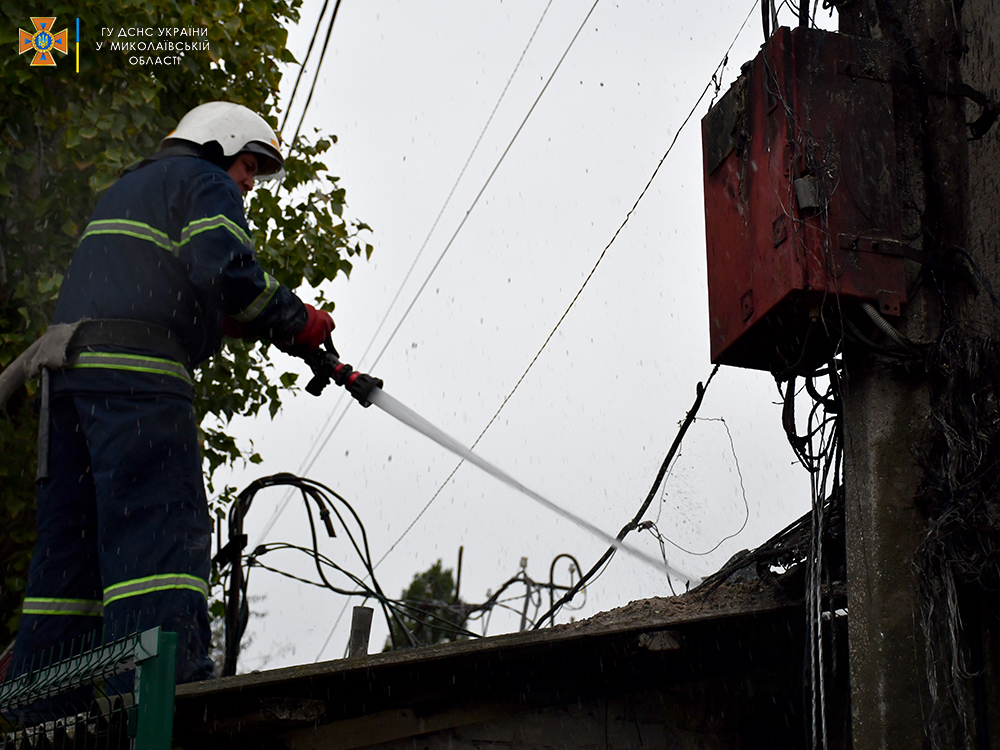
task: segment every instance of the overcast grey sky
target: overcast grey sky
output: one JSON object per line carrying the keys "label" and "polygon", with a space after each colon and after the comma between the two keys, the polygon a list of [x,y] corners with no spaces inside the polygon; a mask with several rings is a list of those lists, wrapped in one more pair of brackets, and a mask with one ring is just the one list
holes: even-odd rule
{"label": "overcast grey sky", "polygon": [[[759,11],[750,0],[600,3],[580,2],[553,0],[344,1],[339,13],[303,129],[339,136],[327,162],[347,190],[350,214],[373,226],[374,257],[325,290],[336,303],[334,338],[343,359],[384,379],[386,391],[466,445],[474,442],[521,377],[621,226],[749,15],[721,77],[723,93],[763,41]],[[553,337],[476,450],[539,493],[614,535],[636,513],[695,394],[695,384],[710,374],[700,128],[714,91],[709,91]],[[545,581],[554,556],[571,552],[587,570],[607,545],[471,466],[464,466],[445,484],[458,459],[375,408],[364,410],[331,388],[319,400],[301,392],[274,419],[238,420],[232,429],[245,446],[252,442],[265,461],[219,478],[241,488],[259,476],[284,471],[302,473],[339,491],[363,517],[375,560],[395,546],[376,572],[385,592],[394,597],[437,559],[453,569],[463,545],[462,599],[476,603],[517,572],[524,556],[530,577]],[[678,546],[666,545],[669,564],[696,576],[708,575],[737,551],[755,546],[808,510],[808,479],[785,442],[773,379],[765,373],[722,368],[647,518]],[[250,595],[267,595],[242,668],[272,667],[343,656],[353,602],[259,571],[251,579]],[[670,592],[662,573],[620,553],[560,622]],[[285,493],[274,489],[258,495],[248,524],[250,539],[308,544],[308,527],[298,498],[277,515]],[[301,25],[290,34],[290,48],[302,60],[322,3],[306,0]],[[321,538],[321,551],[360,575],[363,570],[344,538]],[[489,620],[489,635],[518,629],[523,598]],[[308,558],[275,552],[266,562],[307,577],[313,569]],[[649,533],[630,535],[628,542],[659,558],[661,548]],[[380,649],[388,631],[376,615],[371,648]],[[311,82],[325,21],[304,81]],[[435,500],[409,532],[403,533],[436,492]],[[283,82],[286,102],[295,78],[291,69]],[[304,100],[300,91],[290,118],[296,123]],[[532,106],[565,53],[565,58],[533,110]],[[836,25],[821,9],[821,25]],[[325,440],[313,463],[304,461]],[[782,23],[795,22],[785,7]]]}

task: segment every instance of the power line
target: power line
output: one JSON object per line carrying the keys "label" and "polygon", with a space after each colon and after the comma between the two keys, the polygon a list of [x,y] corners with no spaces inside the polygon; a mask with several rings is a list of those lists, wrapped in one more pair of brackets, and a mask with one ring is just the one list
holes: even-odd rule
{"label": "power line", "polygon": [[[728,62],[729,53],[744,30],[759,1],[755,0],[751,8],[726,51],[725,55],[674,136],[665,153],[658,163],[652,175],[622,223],[602,252],[581,287],[515,385],[476,440],[470,447],[474,449],[485,433],[494,422],[546,347],[591,278],[612,244],[617,238],[648,189],[663,163],[674,147],[681,132],[688,123],[709,90],[713,85],[718,89],[721,85],[721,74]],[[467,212],[461,223],[417,293],[417,298],[424,289],[482,194],[528,119],[599,1],[595,0],[587,15],[515,134],[513,138]],[[464,462],[460,461],[434,494],[400,536],[372,567],[376,569],[396,547],[415,525],[438,496]],[[372,366],[378,362],[416,302],[415,297],[380,352]],[[319,659],[331,639],[337,624],[343,615],[343,610],[337,619],[317,657]],[[344,418],[343,412],[336,425]],[[332,429],[325,440],[329,440]]]}
{"label": "power line", "polygon": [[469,216],[474,209],[516,141],[535,109],[584,27],[593,11],[600,0],[596,0],[593,4],[574,35],[513,136],[468,209],[437,260],[425,279],[376,358],[371,367],[375,366],[385,352],[411,311],[465,224]]}
{"label": "power line", "polygon": [[[483,193],[519,134],[542,96],[570,50],[599,1],[595,0],[583,21],[571,40],[569,45],[546,82],[541,91],[496,165],[479,192],[453,236],[418,291],[416,296],[407,309],[376,359],[376,363],[381,357],[413,307],[446,253],[474,207]],[[425,506],[421,510],[418,515],[383,555],[376,564],[380,564],[393,550],[412,528],[437,497],[465,461],[461,459],[455,467]],[[556,331],[554,329],[520,378],[512,391],[508,394],[495,414],[470,447],[474,450],[480,441],[506,404],[542,351]],[[569,307],[556,325],[557,329],[569,310]],[[584,284],[585,285],[596,268],[596,264]],[[582,286],[570,306],[574,303],[582,290]]]}
{"label": "power line", "polygon": [[[722,60],[675,134],[665,153],[661,158],[648,181],[621,224],[600,254],[586,278],[561,316],[514,386],[504,399],[494,415],[469,448],[474,449],[508,403],[551,340],[593,276],[608,251],[620,234],[657,175],[662,165],[673,149],[682,131],[688,123],[709,90],[714,86],[721,86],[721,71],[728,63],[728,56],[757,5],[756,0],[754,4],[727,50]],[[461,460],[455,467],[410,524],[377,562],[376,566],[382,562],[414,526],[442,491],[465,461]]]}
{"label": "power line", "polygon": [[291,142],[294,143],[297,139],[308,109],[311,102],[321,69],[338,11],[341,4],[341,0],[337,0],[332,12],[323,46],[321,52],[314,78],[296,130]]}
{"label": "power line", "polygon": [[[496,173],[565,59],[599,1],[595,0],[567,47],[502,154],[481,188],[450,239],[409,305],[393,330],[369,369],[376,366],[413,308],[467,220]],[[418,516],[375,565],[380,564],[412,527],[445,485],[442,485]],[[475,448],[482,436],[495,419],[496,414],[471,447]],[[463,462],[460,462],[445,481],[447,483]],[[329,440],[333,430],[331,429],[324,440],[323,445]],[[343,413],[337,423],[343,419]],[[510,394],[503,404],[509,400]]]}
{"label": "power line", "polygon": [[553,1],[549,0],[528,40],[503,89],[462,168],[421,246],[405,275],[368,345],[359,359],[359,363],[363,362],[376,338],[381,331],[417,263],[428,243],[452,198],[459,183],[464,175],[484,136],[508,90],[510,85],[534,39],[536,34]]}
{"label": "power line", "polygon": [[[656,495],[669,466],[677,452],[690,425],[694,422],[706,391],[720,366],[716,364],[704,384],[699,382],[697,386],[697,394],[692,406],[678,431],[642,504],[632,520],[623,527],[616,537],[620,543],[628,533],[639,528],[641,519]],[[559,609],[573,598],[602,568],[611,558],[617,550],[612,545],[585,575],[556,603],[535,623],[534,628],[538,629],[547,619],[554,618]]]}
{"label": "power line", "polygon": [[328,6],[329,0],[325,0],[315,26],[313,32],[305,57],[302,62],[293,89],[292,94],[286,107],[285,116],[279,129],[279,134],[283,131],[288,119],[300,83],[303,77],[305,69],[312,52],[314,44],[317,38],[321,22],[326,12]]}
{"label": "power line", "polygon": [[[509,87],[553,0],[549,0],[503,89],[476,142],[434,221],[417,254],[406,273],[383,317],[358,361],[359,366],[363,364],[376,338],[381,331],[401,293],[425,249],[467,168],[478,148]],[[319,447],[316,451],[321,452],[344,416],[343,412],[337,422]],[[334,409],[324,425],[323,430],[330,423]],[[313,465],[310,463],[306,471]],[[378,362],[377,358],[372,366]]]}
{"label": "power line", "polygon": [[[412,272],[428,243],[451,199],[468,166],[477,150],[511,83],[537,33],[537,32],[551,5],[552,0],[549,0],[533,30],[499,97],[463,167],[459,174],[417,254],[388,307],[385,314],[358,361],[359,366],[363,363],[370,350],[375,340],[382,329],[392,309],[399,297]],[[298,472],[302,475],[306,475],[312,467],[338,427],[345,417],[347,412],[351,405],[350,400],[341,412],[336,421],[323,438],[319,441],[314,442],[310,449],[306,459],[300,467]],[[293,492],[289,491],[278,506],[262,532],[258,540],[258,544],[271,530],[292,499]],[[320,433],[325,431],[331,420],[344,400],[344,395],[342,392],[340,397],[321,428]],[[395,329],[371,367],[375,366],[381,358],[396,332],[399,328],[398,324]],[[411,304],[404,315],[404,319],[414,305]],[[429,275],[421,289],[426,285],[430,278]],[[471,211],[472,207],[466,212],[466,219]],[[570,43],[570,47],[577,37],[575,36]],[[479,194],[481,195],[486,186],[485,184]],[[495,172],[499,165],[499,161],[493,171]],[[529,112],[524,121],[526,121],[531,112]],[[513,139],[508,147],[507,151],[513,143]],[[563,58],[567,55],[564,51]],[[447,244],[450,248],[451,241]],[[336,15],[336,7],[333,14]],[[514,140],[517,136],[517,133],[515,133]],[[554,69],[552,75],[556,74]],[[579,28],[576,34],[579,35]],[[543,86],[542,94],[545,90]],[[586,17],[583,22],[586,23]],[[542,97],[540,93],[538,98]],[[455,235],[459,232],[457,229]],[[562,59],[559,60],[561,65]],[[524,122],[521,123],[523,128]],[[447,253],[448,246],[445,250]],[[438,261],[440,264],[441,257]],[[437,264],[434,265],[436,270]],[[454,234],[452,240],[454,240]]]}

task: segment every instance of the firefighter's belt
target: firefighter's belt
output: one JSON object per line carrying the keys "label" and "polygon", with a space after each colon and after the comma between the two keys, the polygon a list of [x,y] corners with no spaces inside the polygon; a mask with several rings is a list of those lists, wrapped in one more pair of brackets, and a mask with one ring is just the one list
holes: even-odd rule
{"label": "firefighter's belt", "polygon": [[181,364],[185,369],[189,369],[189,358],[178,337],[166,328],[154,324],[138,321],[111,319],[83,320],[69,343],[68,350],[71,356],[76,354],[81,350],[99,346],[106,346],[115,349],[126,348],[152,351],[169,358]]}

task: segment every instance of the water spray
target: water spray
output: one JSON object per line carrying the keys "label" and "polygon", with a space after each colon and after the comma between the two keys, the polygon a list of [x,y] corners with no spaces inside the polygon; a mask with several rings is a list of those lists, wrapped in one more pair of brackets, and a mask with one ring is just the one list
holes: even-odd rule
{"label": "water spray", "polygon": [[289,352],[304,359],[313,371],[313,377],[306,386],[306,391],[315,396],[319,396],[330,382],[345,388],[364,408],[374,404],[386,413],[429,438],[446,449],[570,521],[610,546],[643,561],[666,574],[693,584],[700,583],[700,578],[681,572],[667,563],[629,545],[523,485],[498,467],[482,458],[384,391],[382,379],[355,371],[350,365],[341,362],[332,342],[328,337],[325,350],[303,351],[298,348],[284,348]]}

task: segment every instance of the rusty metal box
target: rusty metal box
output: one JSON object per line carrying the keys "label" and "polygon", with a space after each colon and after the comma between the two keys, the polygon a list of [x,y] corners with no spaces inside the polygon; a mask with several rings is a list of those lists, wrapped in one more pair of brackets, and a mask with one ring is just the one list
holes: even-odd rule
{"label": "rusty metal box", "polygon": [[837,343],[842,306],[868,300],[884,314],[897,315],[906,296],[898,201],[895,191],[896,144],[890,76],[891,60],[885,43],[806,28],[780,28],[702,121],[711,356],[714,362],[776,372],[792,370],[829,356]]}

